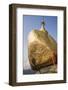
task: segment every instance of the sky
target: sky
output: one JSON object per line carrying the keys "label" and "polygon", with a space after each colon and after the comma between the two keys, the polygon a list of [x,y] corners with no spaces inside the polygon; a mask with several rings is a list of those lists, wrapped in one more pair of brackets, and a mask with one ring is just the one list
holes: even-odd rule
{"label": "sky", "polygon": [[[41,27],[41,23],[43,19],[43,16],[27,15],[24,15],[23,18],[23,30],[24,34],[23,35],[24,39],[23,41],[24,47],[23,48],[24,52],[23,50],[24,54],[23,56],[24,58],[23,62],[24,64],[23,66],[24,70],[29,69],[30,69],[30,66],[28,56],[28,36],[29,32],[30,32],[35,29],[39,30]],[[52,37],[57,41],[57,16],[44,16],[45,28]]]}

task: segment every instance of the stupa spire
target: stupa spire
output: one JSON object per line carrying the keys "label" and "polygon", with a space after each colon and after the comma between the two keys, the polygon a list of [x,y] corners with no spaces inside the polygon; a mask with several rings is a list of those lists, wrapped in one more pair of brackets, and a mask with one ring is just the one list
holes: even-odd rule
{"label": "stupa spire", "polygon": [[43,19],[41,23],[41,29],[39,30],[45,31],[45,26],[44,17],[43,15]]}

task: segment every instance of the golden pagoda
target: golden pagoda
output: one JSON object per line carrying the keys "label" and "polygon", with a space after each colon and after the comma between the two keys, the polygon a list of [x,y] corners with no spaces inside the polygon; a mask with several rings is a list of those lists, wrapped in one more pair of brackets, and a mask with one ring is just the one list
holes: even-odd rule
{"label": "golden pagoda", "polygon": [[47,31],[45,28],[45,23],[46,22],[42,21],[40,30],[35,30],[35,29],[30,32],[28,38],[28,55],[30,64],[33,70],[39,70],[44,67],[47,67],[48,66],[57,64],[57,44],[55,40],[53,38]]}

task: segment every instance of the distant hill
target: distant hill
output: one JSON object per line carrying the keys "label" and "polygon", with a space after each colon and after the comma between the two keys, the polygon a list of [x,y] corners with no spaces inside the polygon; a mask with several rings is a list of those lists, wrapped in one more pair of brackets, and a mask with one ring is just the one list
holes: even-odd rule
{"label": "distant hill", "polygon": [[32,70],[33,69],[29,69],[27,70],[23,70],[23,74],[25,75],[30,74],[35,74],[37,72]]}

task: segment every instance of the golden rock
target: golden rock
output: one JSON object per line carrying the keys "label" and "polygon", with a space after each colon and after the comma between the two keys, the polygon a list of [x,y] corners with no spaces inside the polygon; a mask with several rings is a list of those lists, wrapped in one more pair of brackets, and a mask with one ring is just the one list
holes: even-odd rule
{"label": "golden rock", "polygon": [[57,63],[57,43],[56,42],[49,34],[45,29],[45,28],[42,27],[41,30],[33,30],[29,33],[28,40],[28,55],[30,64],[33,70],[39,70],[40,68],[48,66],[53,64],[53,65]]}

